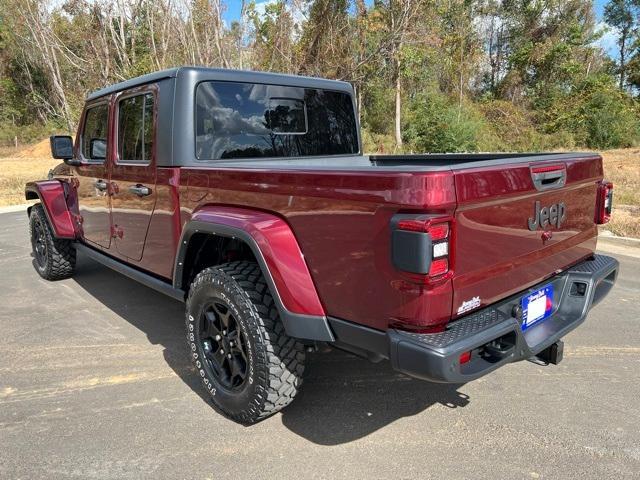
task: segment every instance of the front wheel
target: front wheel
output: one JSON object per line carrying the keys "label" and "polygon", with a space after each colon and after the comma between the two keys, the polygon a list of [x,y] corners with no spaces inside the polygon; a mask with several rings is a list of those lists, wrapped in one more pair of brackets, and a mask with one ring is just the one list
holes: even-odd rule
{"label": "front wheel", "polygon": [[279,411],[292,401],[301,384],[305,357],[303,345],[297,340],[286,335],[273,300],[259,266],[255,262],[239,261],[205,269],[199,273],[191,284],[186,306],[186,323],[188,344],[193,362],[216,407],[229,418],[244,424],[252,424]]}
{"label": "front wheel", "polygon": [[31,210],[29,220],[29,228],[35,267],[39,275],[46,280],[58,280],[71,277],[74,273],[76,260],[76,251],[71,241],[69,240],[55,238],[47,217],[41,204],[35,204]]}

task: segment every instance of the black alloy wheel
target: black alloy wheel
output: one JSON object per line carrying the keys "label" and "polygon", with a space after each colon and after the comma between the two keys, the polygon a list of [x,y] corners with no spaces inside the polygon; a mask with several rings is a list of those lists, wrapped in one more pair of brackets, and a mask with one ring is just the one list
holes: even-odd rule
{"label": "black alloy wheel", "polygon": [[204,354],[206,364],[222,387],[232,390],[241,389],[245,384],[247,377],[248,356],[245,336],[231,312],[221,299],[216,299],[203,309],[198,335]]}

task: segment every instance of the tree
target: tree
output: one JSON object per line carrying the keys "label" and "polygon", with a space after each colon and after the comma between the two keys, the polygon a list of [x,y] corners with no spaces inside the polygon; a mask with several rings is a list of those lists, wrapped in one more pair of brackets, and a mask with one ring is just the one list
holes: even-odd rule
{"label": "tree", "polygon": [[348,12],[349,4],[348,0],[318,0],[310,2],[308,18],[303,25],[303,31],[297,47],[300,57],[298,72],[302,74],[352,81],[354,74],[356,57],[354,37],[356,33],[356,21]]}
{"label": "tree", "polygon": [[483,88],[495,96],[497,92],[497,87],[504,75],[507,66],[506,57],[506,48],[508,41],[506,30],[505,14],[502,0],[488,0],[480,5],[478,11],[478,17],[480,21],[480,38],[483,43],[486,54],[488,66],[488,71],[482,71],[482,78]]}
{"label": "tree", "polygon": [[623,89],[625,85],[627,66],[627,59],[630,47],[634,38],[637,34],[637,8],[638,4],[637,0],[611,0],[604,8],[604,18],[607,24],[615,28],[618,33],[618,41],[617,39],[619,58],[618,74],[619,76],[619,88]]}
{"label": "tree", "polygon": [[371,39],[377,42],[370,46],[375,49],[373,54],[380,61],[380,65],[388,75],[394,94],[394,137],[397,150],[402,147],[402,85],[403,51],[407,41],[414,31],[415,23],[420,8],[425,1],[419,0],[379,0],[374,3],[373,15],[377,35]]}
{"label": "tree", "polygon": [[278,0],[272,3],[265,3],[264,13],[259,13],[254,3],[250,4],[247,10],[247,14],[253,25],[254,33],[254,38],[251,46],[255,60],[254,68],[261,70],[274,71],[288,73],[295,73],[297,61],[295,51],[294,33],[296,26],[287,1],[283,0]]}
{"label": "tree", "polygon": [[401,80],[402,60],[401,54],[411,23],[414,19],[417,11],[418,2],[415,0],[389,0],[388,8],[389,26],[389,54],[392,66],[394,88],[395,90],[395,112],[394,131],[396,144],[398,148],[402,147],[401,117],[402,111],[402,84]]}
{"label": "tree", "polygon": [[593,44],[596,38],[594,13],[592,2],[585,0],[512,0],[504,2],[504,20],[508,43],[504,46],[508,64],[506,73],[497,88],[498,96],[518,104],[537,104],[559,93],[570,91],[573,86],[585,76],[594,73],[602,62],[601,53]]}
{"label": "tree", "polygon": [[228,20],[224,14],[232,0],[0,0],[0,143],[39,138],[59,130],[73,130],[87,93],[103,86],[156,70],[187,64],[313,75],[350,81],[354,86],[367,149],[391,151],[564,148],[592,145],[630,145],[640,140],[638,114],[632,95],[640,91],[640,0],[611,0],[606,9],[606,20],[616,30],[621,54],[612,59],[594,45],[598,35],[592,0],[276,0],[265,2],[239,0],[239,18]]}

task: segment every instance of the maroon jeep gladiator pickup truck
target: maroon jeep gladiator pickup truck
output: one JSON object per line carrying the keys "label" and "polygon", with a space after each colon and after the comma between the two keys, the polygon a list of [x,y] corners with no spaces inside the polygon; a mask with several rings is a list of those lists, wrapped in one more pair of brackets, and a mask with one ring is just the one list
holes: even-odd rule
{"label": "maroon jeep gladiator pickup truck", "polygon": [[74,145],[70,136],[51,137],[53,157],[65,160],[46,180],[28,183],[25,198],[39,200],[29,211],[34,263],[41,277],[52,281],[73,275],[77,251],[186,304],[186,336],[192,361],[215,405],[228,417],[249,425],[289,405],[301,385],[306,352],[322,342],[377,361],[387,358],[398,372],[435,382],[468,382],[513,361],[533,358],[555,364],[562,358],[562,337],[583,322],[589,310],[607,294],[617,279],[618,261],[596,253],[597,225],[609,221],[613,185],[603,180],[602,157],[592,153],[503,154],[363,155],[352,87],[347,83],[314,78],[203,68],[183,67],[146,75],[89,94]]}

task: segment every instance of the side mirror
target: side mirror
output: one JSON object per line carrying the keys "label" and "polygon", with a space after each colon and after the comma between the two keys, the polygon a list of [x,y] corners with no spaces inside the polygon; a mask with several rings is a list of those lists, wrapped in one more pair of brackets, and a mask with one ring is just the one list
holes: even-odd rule
{"label": "side mirror", "polygon": [[106,157],[106,151],[107,145],[104,139],[95,138],[90,140],[90,144],[91,160],[104,160]]}
{"label": "side mirror", "polygon": [[67,135],[51,135],[50,138],[50,144],[52,156],[55,160],[56,159],[68,160],[73,158],[73,145],[72,138]]}

